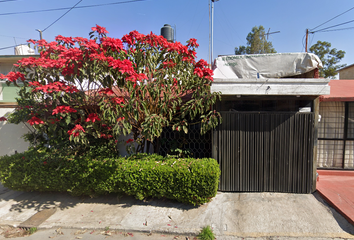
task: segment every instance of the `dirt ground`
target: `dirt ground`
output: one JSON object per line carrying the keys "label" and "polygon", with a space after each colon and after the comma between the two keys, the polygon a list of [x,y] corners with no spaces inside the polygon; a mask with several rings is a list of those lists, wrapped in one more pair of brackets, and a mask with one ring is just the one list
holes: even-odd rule
{"label": "dirt ground", "polygon": [[11,238],[22,237],[29,236],[30,234],[29,230],[18,228],[7,226],[0,226],[0,235],[4,236],[6,238]]}

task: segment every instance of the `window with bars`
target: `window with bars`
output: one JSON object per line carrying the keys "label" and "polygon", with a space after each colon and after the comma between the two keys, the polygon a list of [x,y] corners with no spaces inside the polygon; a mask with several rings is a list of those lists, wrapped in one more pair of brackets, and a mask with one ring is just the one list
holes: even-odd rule
{"label": "window with bars", "polygon": [[321,120],[318,125],[318,146],[317,148],[318,152],[317,156],[318,168],[354,168],[354,102],[321,102],[319,113],[321,116]]}

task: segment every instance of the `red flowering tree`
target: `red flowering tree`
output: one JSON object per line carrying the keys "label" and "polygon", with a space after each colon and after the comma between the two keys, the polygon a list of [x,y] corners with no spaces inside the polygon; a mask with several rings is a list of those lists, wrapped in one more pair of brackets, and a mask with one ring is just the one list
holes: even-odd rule
{"label": "red flowering tree", "polygon": [[174,130],[187,132],[189,124],[201,123],[201,134],[220,124],[220,114],[211,109],[220,94],[209,92],[213,74],[204,60],[195,61],[196,55],[195,49],[198,45],[195,39],[190,39],[185,46],[179,42],[171,43],[162,37],[152,33],[144,35],[134,31],[119,39],[108,37],[106,29],[96,25],[90,34],[90,38],[56,36],[56,42],[37,41],[29,40],[41,50],[39,58],[24,58],[17,63],[17,71],[1,77],[16,85],[19,81],[23,83],[20,90],[19,107],[15,113],[8,118],[10,122],[26,121],[34,127],[38,133],[32,141],[36,140],[54,146],[62,146],[64,142],[71,147],[75,144],[83,149],[88,145],[105,144],[115,148],[119,135],[132,133],[135,142],[139,144],[137,151],[142,152],[146,143],[152,143],[157,151],[159,137],[163,129],[169,127]]}

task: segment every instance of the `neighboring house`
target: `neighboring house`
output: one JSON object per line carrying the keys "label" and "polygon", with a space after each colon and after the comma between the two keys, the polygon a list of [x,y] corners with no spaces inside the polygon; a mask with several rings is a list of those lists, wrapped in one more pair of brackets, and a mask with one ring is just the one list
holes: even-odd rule
{"label": "neighboring house", "polygon": [[[278,192],[309,193],[315,191],[316,187],[317,133],[319,102],[319,96],[329,94],[329,80],[315,78],[317,70],[322,64],[317,56],[307,53],[287,53],[283,54],[244,55],[240,56],[222,56],[215,60],[214,80],[210,91],[222,93],[222,100],[215,106],[223,118],[222,124],[213,131],[212,142],[212,156],[220,163],[221,173],[219,190],[224,191],[259,192]],[[299,75],[306,76],[298,79]]]}
{"label": "neighboring house", "polygon": [[354,64],[347,66],[336,71],[339,73],[339,79],[344,80],[344,79],[347,80],[354,79]]}
{"label": "neighboring house", "polygon": [[[335,169],[354,169],[354,80],[331,80],[329,84],[331,88],[330,95],[322,96],[320,98],[320,108],[319,113],[321,117],[318,128],[318,152],[317,156],[318,168]],[[354,66],[353,69],[353,74],[354,72]]]}
{"label": "neighboring house", "polygon": [[[31,126],[27,124],[18,124],[20,125],[6,123],[8,121],[0,121],[0,156],[5,155],[10,155],[16,152],[22,152],[28,149],[29,144],[22,139],[23,134],[27,133]],[[13,111],[17,105],[16,99],[17,95],[18,88],[12,85],[7,87],[6,81],[0,80],[0,117],[5,117]],[[19,60],[26,57],[33,57],[33,55],[0,55],[0,73],[5,75],[9,72],[14,70],[13,65]]]}

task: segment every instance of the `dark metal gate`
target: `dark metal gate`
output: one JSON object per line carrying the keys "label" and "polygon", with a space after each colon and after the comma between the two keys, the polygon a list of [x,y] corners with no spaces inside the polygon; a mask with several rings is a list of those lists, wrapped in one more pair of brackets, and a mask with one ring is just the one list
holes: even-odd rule
{"label": "dark metal gate", "polygon": [[224,191],[261,192],[278,192],[301,193],[310,193],[312,188],[313,160],[313,133],[314,113],[269,113],[259,112],[255,113],[251,112],[221,112],[223,123],[214,131],[213,144],[215,148],[213,156],[219,161],[221,172],[219,190]]}

